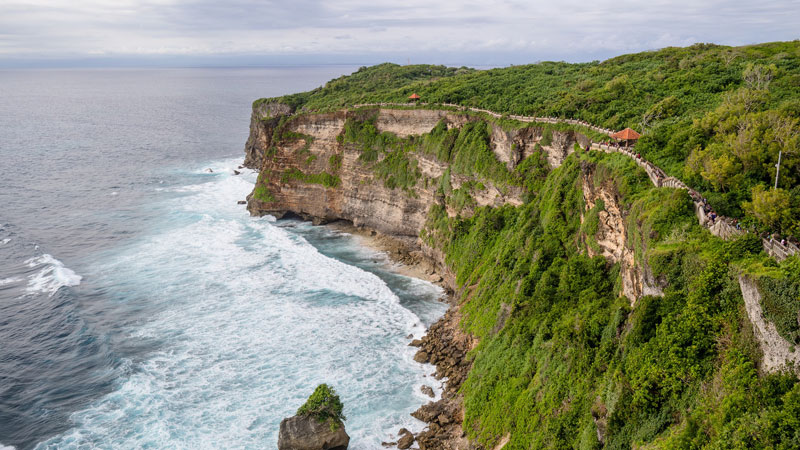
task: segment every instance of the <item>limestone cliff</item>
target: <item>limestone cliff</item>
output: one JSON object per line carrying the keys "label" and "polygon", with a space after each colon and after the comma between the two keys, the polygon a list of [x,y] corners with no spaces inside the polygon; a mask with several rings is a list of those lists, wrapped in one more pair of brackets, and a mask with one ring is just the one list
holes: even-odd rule
{"label": "limestone cliff", "polygon": [[594,166],[584,163],[582,167],[582,183],[585,211],[582,216],[582,223],[588,212],[596,213],[597,227],[586,246],[588,256],[601,255],[611,263],[619,263],[623,294],[634,304],[637,299],[645,295],[663,296],[662,288],[645,261],[636,261],[633,243],[629,241],[627,215],[613,179],[606,179],[599,183],[594,178]]}
{"label": "limestone cliff", "polygon": [[[763,353],[762,362],[763,369],[768,372],[779,371],[790,368],[800,375],[800,349],[783,338],[774,324],[765,319],[762,304],[762,295],[755,281],[750,276],[740,275],[739,282],[747,314],[752,325],[754,334]],[[800,321],[800,315],[797,320]]]}
{"label": "limestone cliff", "polygon": [[[459,208],[445,202],[432,183],[420,182],[409,189],[389,188],[378,178],[372,167],[361,160],[362,149],[356,144],[343,142],[342,136],[348,119],[361,120],[373,116],[376,129],[404,138],[428,133],[443,120],[449,128],[464,126],[468,122],[482,119],[476,116],[444,110],[400,109],[376,109],[344,110],[327,113],[293,115],[289,106],[271,103],[254,106],[251,122],[251,132],[245,148],[245,164],[262,172],[255,190],[248,198],[248,208],[252,215],[270,214],[280,218],[290,213],[320,223],[341,219],[405,240],[412,250],[419,250],[436,264],[446,280],[448,271],[438,250],[424,245],[418,237],[425,224],[429,208],[435,204],[446,206],[449,216],[468,215],[477,206],[521,205],[523,201],[523,189],[512,186],[498,186],[488,179],[449,173],[447,164],[430,155],[418,152],[410,154],[423,179],[435,180],[447,174],[453,190],[479,180],[483,188],[470,191],[474,204]],[[596,236],[597,246],[587,248],[590,254],[601,254],[612,263],[620,262],[623,294],[633,301],[641,295],[661,295],[661,289],[645,264],[634,260],[634,253],[626,239],[625,211],[619,206],[618,195],[610,184],[594,186],[587,171],[583,186],[586,209],[592,209],[600,198],[606,206],[599,214],[600,221]],[[573,131],[552,131],[545,133],[541,128],[529,127],[507,130],[491,122],[490,147],[496,159],[512,171],[525,159],[541,149],[551,167],[558,167],[577,144],[584,148],[591,143],[586,137]]]}
{"label": "limestone cliff", "polygon": [[[275,115],[275,111],[289,111],[271,104],[267,109],[254,108],[250,135],[246,147],[246,166],[262,171],[257,187],[264,186],[270,197],[249,196],[248,209],[254,215],[271,214],[280,218],[290,212],[321,223],[343,218],[358,226],[365,226],[386,234],[416,238],[423,226],[430,206],[443,201],[432,186],[419,183],[409,190],[386,187],[375,175],[374,171],[360,160],[361,150],[357,145],[342,143],[341,137],[347,118],[363,118],[370,114],[377,114],[375,124],[378,129],[403,137],[420,135],[429,132],[443,119],[449,127],[460,127],[476,117],[446,111],[389,109],[350,111],[302,115]],[[534,128],[506,131],[493,124],[491,146],[496,158],[512,169],[531,153],[544,136]],[[468,182],[479,180],[484,187],[471,193],[476,206],[511,204],[522,204],[522,189],[496,186],[490,179],[452,174],[449,181],[454,190]],[[551,142],[543,147],[553,165],[558,165],[571,151],[579,136],[571,132],[552,132]],[[447,171],[448,165],[431,156],[415,152],[413,157],[422,176],[428,179],[440,177]],[[297,174],[328,175],[329,182],[303,177]],[[451,215],[464,212],[447,206]],[[290,137],[278,138],[278,134]]]}
{"label": "limestone cliff", "polygon": [[276,103],[262,103],[260,104],[254,104],[251,116],[250,130],[250,134],[245,146],[245,156],[244,165],[252,169],[260,170],[263,165],[265,151],[273,145],[272,141],[275,129],[279,123],[281,117],[285,117],[294,111],[287,105]]}

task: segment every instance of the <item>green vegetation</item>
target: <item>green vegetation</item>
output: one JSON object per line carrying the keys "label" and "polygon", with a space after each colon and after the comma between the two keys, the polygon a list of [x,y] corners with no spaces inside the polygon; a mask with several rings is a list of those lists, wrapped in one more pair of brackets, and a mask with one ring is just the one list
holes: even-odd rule
{"label": "green vegetation", "polygon": [[[800,235],[800,56],[800,40],[739,47],[704,44],[620,56],[601,62],[573,64],[549,62],[482,71],[446,68],[439,66],[400,66],[387,64],[361,69],[352,75],[331,81],[326,86],[310,92],[268,100],[285,102],[299,108],[330,109],[366,102],[405,102],[410,92],[418,92],[424,102],[457,104],[487,109],[502,113],[583,119],[596,125],[617,129],[629,126],[644,133],[636,150],[670,174],[681,178],[703,194],[720,214],[743,218],[746,225],[787,234]],[[771,192],[779,151],[782,155],[779,191]],[[586,134],[596,140],[606,138]],[[546,132],[544,146],[550,134]]]}
{"label": "green vegetation", "polygon": [[[438,181],[441,194],[450,194],[450,173],[491,181],[499,186],[510,185],[524,187],[531,193],[536,192],[549,172],[549,166],[541,148],[512,171],[497,159],[490,147],[491,123],[481,120],[473,120],[458,128],[449,128],[443,119],[429,133],[401,138],[389,132],[380,133],[375,126],[375,115],[362,120],[348,119],[339,143],[356,145],[361,151],[359,160],[373,168],[378,178],[383,180],[385,187],[402,189],[411,194],[422,176],[415,159],[410,153],[419,153],[433,156],[440,161],[449,165],[447,171]],[[468,190],[474,188],[485,189],[483,183],[469,184],[469,189],[459,193],[459,204],[464,207],[471,203],[464,195],[469,195]]]}
{"label": "green vegetation", "polygon": [[285,183],[292,180],[296,180],[304,183],[313,184],[317,184],[325,186],[327,188],[332,188],[337,187],[341,184],[341,180],[338,176],[325,172],[311,174],[303,172],[295,168],[283,172],[281,176],[281,182]]}
{"label": "green vegetation", "polygon": [[383,181],[385,187],[392,189],[398,188],[412,194],[412,189],[421,177],[421,173],[417,166],[417,160],[408,157],[408,153],[415,151],[415,137],[402,139],[390,133],[379,133],[374,123],[375,117],[373,116],[364,121],[349,119],[345,122],[344,132],[341,137],[341,142],[355,144],[359,146],[362,152],[358,159],[363,163],[371,166],[379,179]]}
{"label": "green vegetation", "polygon": [[343,405],[339,397],[334,389],[326,384],[320,384],[308,399],[305,404],[298,409],[296,414],[302,416],[311,416],[315,418],[320,422],[329,422],[332,431],[338,429],[346,419],[343,413]]}
{"label": "green vegetation", "polygon": [[[534,448],[796,448],[800,441],[800,384],[795,376],[786,374],[759,375],[756,369],[759,357],[744,311],[736,274],[748,265],[776,265],[762,254],[758,238],[750,236],[728,243],[712,237],[698,225],[686,194],[677,190],[652,187],[642,170],[621,155],[575,154],[548,176],[536,198],[520,207],[479,208],[471,218],[448,218],[441,206],[432,207],[423,237],[429,244],[442,248],[462,290],[463,327],[480,338],[480,346],[470,353],[475,362],[463,389],[466,411],[464,427],[470,437],[491,448],[500,437],[510,432],[509,449]],[[598,225],[591,217],[607,206],[599,202],[582,225],[576,212],[584,209],[581,184],[587,170],[593,186],[613,186],[628,213],[628,244],[636,249],[637,260],[648,262],[655,276],[665,284],[663,297],[642,297],[633,308],[627,298],[620,298],[619,264],[609,266],[602,257],[590,258],[580,251],[583,233],[594,234]],[[775,303],[775,315],[789,320],[799,310],[797,261],[789,260],[773,271],[783,273],[784,292]],[[497,322],[501,308],[512,309],[506,324]],[[598,422],[605,429],[602,444],[597,437]]]}
{"label": "green vegetation", "polygon": [[762,305],[765,318],[775,325],[780,335],[789,342],[795,345],[800,345],[800,281],[800,258],[791,258],[780,267],[769,275],[765,275],[757,278],[757,284],[762,295]]}
{"label": "green vegetation", "polygon": [[253,197],[257,200],[263,202],[271,202],[276,200],[266,186],[268,183],[268,177],[269,175],[267,171],[263,171],[259,174],[256,186],[253,192]]}
{"label": "green vegetation", "polygon": [[460,128],[455,127],[448,130],[446,123],[442,121],[428,134],[423,137],[422,150],[426,153],[433,155],[442,162],[448,163],[454,173],[465,175],[480,175],[486,179],[501,183],[512,180],[507,169],[495,156],[490,147],[491,125],[484,120],[470,121]]}
{"label": "green vegetation", "polygon": [[[280,97],[278,101],[296,108],[304,108],[310,110],[329,110],[360,103],[384,102],[389,97],[405,102],[413,91],[439,79],[475,72],[475,70],[464,67],[458,68],[430,65],[410,65],[402,66],[395,64],[385,63],[370,67],[363,67],[349,76],[343,76],[330,81],[323,87],[307,92]],[[274,99],[259,99],[254,102],[254,106],[276,100]]]}

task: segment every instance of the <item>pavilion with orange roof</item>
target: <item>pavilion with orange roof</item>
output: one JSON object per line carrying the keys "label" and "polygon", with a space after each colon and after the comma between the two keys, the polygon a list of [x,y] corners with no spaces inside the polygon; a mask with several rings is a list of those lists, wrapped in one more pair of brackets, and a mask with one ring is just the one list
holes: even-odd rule
{"label": "pavilion with orange roof", "polygon": [[610,137],[619,141],[624,141],[626,148],[629,144],[634,143],[642,136],[631,128],[626,128],[614,134]]}

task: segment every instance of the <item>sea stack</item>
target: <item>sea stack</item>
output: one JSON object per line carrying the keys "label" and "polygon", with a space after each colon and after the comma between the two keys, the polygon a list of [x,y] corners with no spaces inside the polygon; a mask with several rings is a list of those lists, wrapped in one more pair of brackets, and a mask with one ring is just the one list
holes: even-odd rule
{"label": "sea stack", "polygon": [[350,439],[345,430],[343,422],[345,418],[342,412],[343,406],[335,390],[324,384],[320,384],[304,405],[299,408],[296,415],[282,420],[279,427],[278,450],[346,450]]}

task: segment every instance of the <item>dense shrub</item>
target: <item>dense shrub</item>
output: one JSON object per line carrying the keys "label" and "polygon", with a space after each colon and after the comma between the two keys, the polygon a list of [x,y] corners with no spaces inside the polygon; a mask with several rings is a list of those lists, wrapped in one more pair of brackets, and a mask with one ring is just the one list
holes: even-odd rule
{"label": "dense shrub", "polygon": [[347,419],[343,413],[343,405],[339,397],[334,389],[326,384],[319,384],[308,399],[305,404],[298,409],[296,414],[302,416],[311,416],[322,422],[329,422],[332,430],[336,429]]}

